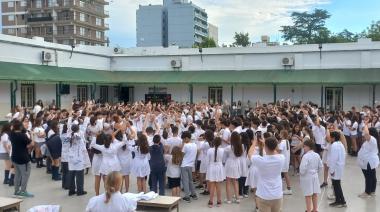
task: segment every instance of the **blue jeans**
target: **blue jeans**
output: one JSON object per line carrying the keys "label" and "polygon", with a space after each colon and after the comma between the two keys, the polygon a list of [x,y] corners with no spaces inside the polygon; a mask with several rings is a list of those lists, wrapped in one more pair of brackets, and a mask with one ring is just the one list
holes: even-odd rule
{"label": "blue jeans", "polygon": [[151,184],[151,191],[153,191],[157,193],[158,185],[159,187],[159,195],[165,195],[165,186],[164,179],[166,170],[164,169],[162,170],[152,170],[150,174]]}

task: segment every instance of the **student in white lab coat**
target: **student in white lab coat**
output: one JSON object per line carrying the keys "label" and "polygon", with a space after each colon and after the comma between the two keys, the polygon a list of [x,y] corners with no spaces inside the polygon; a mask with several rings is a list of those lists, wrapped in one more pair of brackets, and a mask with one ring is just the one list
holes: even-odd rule
{"label": "student in white lab coat", "polygon": [[134,205],[130,203],[127,198],[122,195],[120,191],[122,183],[122,175],[118,172],[112,172],[107,175],[107,178],[105,186],[105,193],[99,196],[92,197],[89,201],[86,208],[86,212],[130,212],[135,211]]}
{"label": "student in white lab coat", "polygon": [[330,133],[330,138],[331,136],[332,142],[330,151],[330,155],[328,159],[328,163],[329,171],[332,181],[334,192],[336,198],[335,202],[331,203],[330,206],[333,207],[337,207],[341,208],[343,207],[347,207],[346,203],[341,186],[341,181],[343,174],[345,163],[345,150],[344,146],[340,140],[341,136],[339,132],[335,131]]}
{"label": "student in white lab coat", "polygon": [[374,197],[376,189],[377,183],[376,173],[376,169],[379,165],[378,148],[378,141],[379,135],[375,127],[368,128],[368,123],[366,123],[363,130],[363,136],[364,141],[359,151],[357,160],[360,167],[361,168],[365,178],[365,192],[358,196],[364,198],[369,197]]}
{"label": "student in white lab coat", "polygon": [[292,193],[289,175],[288,174],[290,163],[290,143],[288,139],[288,131],[286,130],[281,130],[280,134],[281,140],[281,141],[278,146],[278,150],[285,158],[285,163],[283,164],[282,173],[285,179],[286,185],[287,187],[285,191],[284,190],[284,195],[292,195]]}
{"label": "student in white lab coat", "polygon": [[318,212],[318,194],[321,192],[319,182],[319,172],[323,167],[319,154],[314,152],[315,147],[315,143],[310,140],[306,140],[303,144],[304,154],[301,161],[300,168],[300,185],[302,190],[305,197],[306,205],[306,212]]}
{"label": "student in white lab coat", "polygon": [[69,182],[70,180],[69,196],[76,194],[79,196],[87,194],[87,192],[83,190],[84,182],[84,169],[90,167],[91,165],[90,161],[86,147],[86,143],[84,138],[79,132],[79,126],[75,124],[71,126],[71,130],[72,130],[69,150],[68,163],[69,172],[70,178]]}

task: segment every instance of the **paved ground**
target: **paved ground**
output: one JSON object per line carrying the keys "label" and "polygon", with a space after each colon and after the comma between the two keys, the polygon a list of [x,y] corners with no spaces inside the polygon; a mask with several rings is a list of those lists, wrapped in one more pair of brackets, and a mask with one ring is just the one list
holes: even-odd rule
{"label": "paved ground", "polygon": [[[43,170],[32,168],[31,178],[29,182],[28,191],[32,192],[36,196],[33,198],[25,199],[21,206],[21,210],[25,211],[32,206],[46,204],[58,204],[62,206],[62,212],[77,212],[84,211],[89,198],[94,195],[93,184],[94,179],[92,175],[85,176],[85,187],[89,194],[81,197],[69,197],[66,191],[60,189],[60,182],[53,182],[49,176]],[[356,196],[363,191],[364,185],[364,179],[361,171],[356,164],[356,160],[348,156],[343,182],[343,189],[348,206],[346,209],[333,209],[328,207],[327,191],[320,196],[320,212],[336,212],[340,211],[355,212],[380,212],[380,192],[376,197],[368,199],[361,199]],[[254,205],[252,198],[242,200],[241,204],[223,205],[219,208],[208,209],[207,205],[208,197],[200,197],[199,200],[190,203],[180,202],[180,211],[185,212],[191,212],[214,211],[223,212],[240,211],[249,212],[253,211]],[[291,196],[285,196],[283,212],[299,212],[304,211],[304,199],[300,190],[297,176],[292,176],[293,190],[294,194]],[[14,189],[4,185],[0,185],[0,196],[10,196]],[[135,179],[131,178],[132,180],[131,191],[136,191]],[[0,170],[3,170],[3,165],[1,162]],[[3,172],[0,173],[1,179],[3,179]],[[377,178],[380,179],[379,173]]]}

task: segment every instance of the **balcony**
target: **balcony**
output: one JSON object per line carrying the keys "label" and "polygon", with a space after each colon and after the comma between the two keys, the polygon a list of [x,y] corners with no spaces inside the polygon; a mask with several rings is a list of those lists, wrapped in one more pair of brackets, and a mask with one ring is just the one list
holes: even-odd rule
{"label": "balcony", "polygon": [[53,21],[53,17],[51,16],[47,16],[43,17],[31,17],[27,18],[27,22],[29,23],[38,22],[48,22]]}

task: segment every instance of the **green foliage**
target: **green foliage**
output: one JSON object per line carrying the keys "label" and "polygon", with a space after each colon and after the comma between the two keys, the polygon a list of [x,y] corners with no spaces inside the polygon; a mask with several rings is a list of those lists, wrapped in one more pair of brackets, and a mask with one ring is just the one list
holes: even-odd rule
{"label": "green foliage", "polygon": [[249,37],[249,33],[245,33],[241,32],[239,33],[235,32],[234,38],[235,42],[233,44],[234,47],[246,47],[250,45],[251,43]]}
{"label": "green foliage", "polygon": [[376,21],[378,22],[372,22],[372,23],[361,35],[364,37],[370,38],[374,41],[380,41],[380,21]]}
{"label": "green foliage", "polygon": [[288,26],[282,26],[281,32],[283,33],[283,37],[286,41],[290,41],[298,44],[313,43],[325,39],[330,34],[329,30],[325,26],[325,22],[331,15],[326,10],[320,9],[316,9],[311,13],[305,12],[299,13],[301,12],[292,12],[291,17],[294,25]]}
{"label": "green foliage", "polygon": [[210,37],[206,37],[208,38],[204,38],[201,44],[200,42],[200,45],[194,45],[193,48],[200,48],[198,47],[205,48],[212,48],[217,47],[217,45],[214,39]]}

